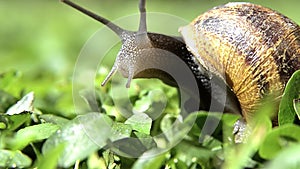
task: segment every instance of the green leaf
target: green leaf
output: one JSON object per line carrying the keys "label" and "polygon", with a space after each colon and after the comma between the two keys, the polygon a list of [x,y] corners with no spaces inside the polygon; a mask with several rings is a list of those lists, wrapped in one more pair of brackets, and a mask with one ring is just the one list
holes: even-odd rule
{"label": "green leaf", "polygon": [[111,141],[115,141],[121,139],[130,137],[132,130],[131,126],[130,125],[116,122],[116,123],[113,124],[112,129],[112,134],[110,138]]}
{"label": "green leaf", "polygon": [[7,129],[11,131],[15,130],[16,129],[22,125],[26,122],[30,120],[30,115],[31,117],[30,113],[28,113],[24,112],[24,113],[12,115],[8,115],[4,114],[5,115],[0,115],[3,119],[4,118],[8,120],[8,127]]}
{"label": "green leaf", "polygon": [[172,116],[173,115],[166,114],[162,119],[160,123],[160,127],[163,132],[166,132],[172,128],[175,121],[176,121],[176,117]]}
{"label": "green leaf", "polygon": [[56,169],[57,167],[58,160],[60,156],[64,149],[65,144],[61,144],[56,147],[53,148],[55,149],[50,150],[41,157],[38,161],[37,168],[41,168],[41,169],[45,168],[50,169]]}
{"label": "green leaf", "polygon": [[161,81],[157,79],[152,79],[150,83],[149,80],[143,79],[136,79],[133,83],[136,83],[137,88],[135,88],[131,87],[129,91],[134,93],[139,96],[138,97],[138,98],[134,105],[134,110],[136,110],[140,112],[145,111],[151,119],[156,119],[160,116],[162,112],[167,112],[176,115],[180,112],[178,105],[179,101],[178,92],[177,88],[168,86]]}
{"label": "green leaf", "polygon": [[262,158],[268,159],[272,159],[283,149],[292,144],[298,143],[299,145],[300,139],[300,127],[293,124],[286,124],[274,129],[270,132],[268,134],[259,149],[259,153]]}
{"label": "green leaf", "polygon": [[151,97],[150,99],[149,95],[145,95],[147,96],[144,96],[140,99],[136,101],[134,107],[133,106],[133,111],[138,112],[144,112],[148,110],[151,106],[152,102]]}
{"label": "green leaf", "polygon": [[152,119],[146,114],[142,113],[138,113],[133,115],[125,121],[125,124],[127,124],[131,126],[133,130],[139,131],[139,132],[147,134],[150,134],[151,124],[152,126]]}
{"label": "green leaf", "polygon": [[156,143],[155,142],[151,136],[147,134],[139,132],[134,132],[135,136],[138,136],[136,137],[140,139],[139,140],[146,149],[150,149],[156,147]]}
{"label": "green leaf", "polygon": [[292,75],[287,84],[280,103],[278,117],[278,121],[279,125],[281,125],[294,122],[296,113],[294,108],[293,101],[294,99],[298,99],[299,98],[300,90],[300,70],[298,70]]}
{"label": "green leaf", "polygon": [[146,94],[141,96],[141,98],[135,102],[133,109],[134,112],[139,112],[139,113],[143,112],[153,119],[157,119],[165,109],[167,104],[167,101],[164,91],[157,89],[153,89],[144,93],[146,93]]}
{"label": "green leaf", "polygon": [[29,167],[31,165],[32,161],[28,156],[24,154],[20,151],[0,150],[0,167],[7,168],[22,168]]}
{"label": "green leaf", "polygon": [[197,163],[203,168],[212,168],[210,159],[214,158],[214,156],[219,152],[217,151],[208,149],[196,146],[183,141],[175,147],[176,153],[176,158],[180,159],[180,160],[185,162],[186,164]]}
{"label": "green leaf", "polygon": [[159,154],[161,155],[157,155],[148,157],[143,157],[138,159],[134,164],[132,168],[133,169],[160,169],[166,157],[166,155],[164,154]]}
{"label": "green leaf", "polygon": [[15,150],[19,149],[23,149],[25,147],[30,143],[35,141],[39,141],[47,138],[51,136],[55,131],[59,129],[59,128],[57,125],[49,123],[44,123],[46,124],[41,124],[27,127],[19,130],[11,140],[9,140],[8,144],[10,148]]}
{"label": "green leaf", "polygon": [[56,124],[61,127],[68,123],[69,121],[68,119],[58,116],[51,114],[43,114],[38,117],[46,122]]}
{"label": "green leaf", "polygon": [[170,160],[168,164],[170,166],[173,168],[180,169],[188,169],[188,168],[187,164],[180,160],[176,158],[175,158],[171,160]]}
{"label": "green leaf", "polygon": [[[218,133],[220,132],[221,126],[221,121],[222,115],[221,113],[207,112],[202,111],[198,112],[192,113],[186,118],[189,119],[190,123],[189,125],[193,125],[191,131],[190,129],[189,134],[193,136],[198,138],[198,141],[205,139],[206,135],[210,135],[214,136]],[[195,125],[192,124],[195,123]]]}
{"label": "green leaf", "polygon": [[45,154],[57,146],[61,144],[65,145],[63,152],[59,159],[58,165],[62,167],[69,167],[74,164],[77,160],[81,160],[87,157],[92,153],[96,151],[106,145],[106,140],[110,137],[111,133],[112,120],[104,114],[96,113],[89,113],[84,115],[81,115],[72,120],[62,128],[59,130],[48,139],[43,146],[42,150],[43,154]]}
{"label": "green leaf", "polygon": [[276,156],[265,168],[266,169],[299,169],[300,165],[300,155],[299,157],[300,151],[300,144],[296,144],[298,145],[293,145],[285,149],[278,154]]}

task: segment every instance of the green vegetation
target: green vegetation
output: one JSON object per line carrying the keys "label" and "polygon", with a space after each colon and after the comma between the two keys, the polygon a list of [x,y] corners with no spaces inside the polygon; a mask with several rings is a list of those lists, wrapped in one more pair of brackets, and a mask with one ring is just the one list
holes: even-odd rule
{"label": "green vegetation", "polygon": [[[296,124],[299,119],[299,84],[300,72],[296,72],[289,82],[287,86],[280,105],[278,127],[272,128],[270,119],[272,108],[266,99],[265,106],[261,108],[251,123],[252,132],[247,143],[241,144],[234,144],[232,132],[234,123],[239,117],[235,115],[215,113],[199,112],[190,113],[184,120],[180,118],[179,100],[177,90],[164,84],[158,80],[134,80],[129,90],[124,89],[125,83],[122,78],[118,78],[104,87],[99,86],[106,75],[119,48],[118,43],[105,53],[105,58],[101,67],[95,71],[93,90],[73,90],[78,88],[83,89],[82,84],[74,80],[73,72],[78,68],[77,56],[85,52],[80,50],[89,37],[102,26],[86,17],[57,1],[47,1],[43,2],[32,0],[25,1],[0,1],[0,20],[2,25],[0,31],[0,168],[97,168],[101,169],[106,168],[112,169],[116,168],[152,168],[192,169],[201,168],[251,168],[300,168],[300,127]],[[163,12],[180,16],[186,20],[190,20],[200,13],[225,1],[157,1],[148,2],[148,11]],[[99,2],[90,2],[78,2],[114,20],[122,16],[136,12],[137,1],[121,2],[104,1],[101,7]],[[266,1],[258,3],[277,9],[300,23],[297,11],[299,0],[280,2]],[[214,131],[211,135],[201,135],[206,119],[219,122]],[[184,6],[188,6],[188,10],[180,9]],[[154,107],[162,112],[154,112]],[[100,42],[94,44],[101,48]],[[154,149],[157,145],[162,149]]]}

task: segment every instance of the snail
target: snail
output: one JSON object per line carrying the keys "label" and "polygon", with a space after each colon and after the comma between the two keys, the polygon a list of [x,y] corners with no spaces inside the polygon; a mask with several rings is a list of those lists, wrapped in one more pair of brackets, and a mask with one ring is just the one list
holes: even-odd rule
{"label": "snail", "polygon": [[[212,89],[223,90],[219,92],[226,96],[225,108],[224,112],[241,113],[246,122],[252,118],[262,98],[268,94],[276,94],[276,98],[280,99],[286,83],[290,77],[296,70],[300,69],[300,27],[294,22],[285,16],[274,10],[258,5],[250,3],[238,2],[230,3],[215,7],[199,16],[188,25],[178,28],[183,37],[176,37],[155,33],[151,33],[147,32],[145,0],[140,0],[139,6],[140,14],[140,23],[138,31],[134,32],[123,29],[106,19],[68,0],[61,1],[71,6],[97,20],[107,26],[119,36],[122,41],[122,46],[114,64],[110,72],[101,85],[105,85],[117,70],[124,76],[128,78],[126,87],[130,87],[130,83],[133,78],[159,78],[164,82],[172,86],[177,86],[172,77],[163,71],[151,69],[149,70],[142,70],[148,64],[169,64],[168,66],[172,67],[172,60],[162,61],[164,54],[151,52],[142,52],[146,49],[156,48],[173,53],[175,57],[180,58],[190,69],[196,79],[200,94],[199,98],[200,104],[199,109],[207,110],[212,102],[222,103],[217,96],[212,95]],[[227,87],[222,88],[223,85]]]}

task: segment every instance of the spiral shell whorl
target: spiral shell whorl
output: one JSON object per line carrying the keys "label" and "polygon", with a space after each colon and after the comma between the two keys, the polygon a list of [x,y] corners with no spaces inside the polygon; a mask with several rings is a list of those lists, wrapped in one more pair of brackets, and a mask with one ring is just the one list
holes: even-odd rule
{"label": "spiral shell whorl", "polygon": [[248,3],[231,3],[214,8],[200,16],[187,26],[179,28],[189,49],[197,58],[202,65],[209,71],[223,78],[232,89],[238,98],[241,105],[242,113],[246,120],[251,118],[255,109],[262,97],[268,94],[282,93],[282,92],[287,81],[294,71],[300,69],[300,29],[298,25],[279,13],[270,9],[261,6]]}

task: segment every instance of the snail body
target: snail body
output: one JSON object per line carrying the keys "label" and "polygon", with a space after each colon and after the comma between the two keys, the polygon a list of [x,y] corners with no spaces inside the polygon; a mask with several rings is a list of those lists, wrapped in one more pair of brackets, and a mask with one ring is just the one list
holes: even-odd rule
{"label": "snail body", "polygon": [[[146,67],[155,67],[166,66],[172,69],[178,69],[173,63],[172,58],[165,57],[168,53],[172,53],[176,57],[180,58],[189,68],[196,80],[200,93],[200,97],[193,100],[201,102],[199,109],[210,110],[210,103],[217,102],[219,106],[226,106],[224,111],[242,113],[243,117],[247,120],[251,119],[254,111],[258,106],[260,101],[265,95],[276,93],[279,99],[285,85],[292,73],[300,68],[300,29],[298,25],[286,17],[279,13],[270,9],[261,6],[248,3],[229,3],[212,9],[203,14],[198,17],[188,25],[179,29],[183,38],[147,32],[146,17],[145,0],[141,0],[139,5],[140,13],[140,26],[137,32],[125,30],[112,23],[108,20],[89,11],[68,0],[61,0],[65,3],[79,10],[104,24],[113,30],[122,39],[122,46],[111,71],[102,84],[105,85],[115,72],[119,71],[123,76],[128,78],[126,86],[129,87],[130,83],[133,78],[159,78],[164,82],[173,86],[177,85],[173,78],[167,73],[158,69],[143,69]],[[218,95],[211,94],[213,90],[217,90],[218,94],[226,96],[225,104],[220,100]]]}

